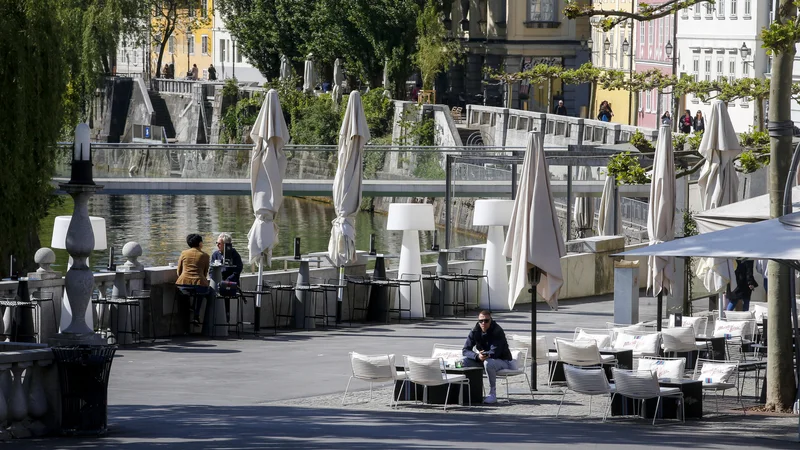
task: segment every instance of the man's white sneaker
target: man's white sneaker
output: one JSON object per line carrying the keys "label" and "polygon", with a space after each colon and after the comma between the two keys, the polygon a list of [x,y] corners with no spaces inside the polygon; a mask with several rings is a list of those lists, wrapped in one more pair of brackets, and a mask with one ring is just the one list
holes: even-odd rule
{"label": "man's white sneaker", "polygon": [[496,403],[496,396],[493,394],[489,394],[488,396],[484,398],[483,403],[490,404]]}

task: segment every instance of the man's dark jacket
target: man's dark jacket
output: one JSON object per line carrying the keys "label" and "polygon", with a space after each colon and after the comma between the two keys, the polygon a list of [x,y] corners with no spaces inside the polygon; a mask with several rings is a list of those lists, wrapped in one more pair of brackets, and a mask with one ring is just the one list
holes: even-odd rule
{"label": "man's dark jacket", "polygon": [[469,359],[478,360],[478,356],[473,350],[473,347],[480,351],[485,351],[491,358],[508,361],[513,360],[504,331],[493,319],[489,328],[485,334],[481,329],[480,324],[476,324],[469,334],[463,348],[462,353],[464,357]]}
{"label": "man's dark jacket", "polygon": [[[222,272],[222,276],[224,281],[239,283],[240,274],[243,272],[243,262],[241,257],[235,249],[231,247],[227,258],[231,260],[232,266],[225,267]],[[215,250],[212,255],[211,259],[212,263],[217,261],[223,264],[224,260],[224,255],[219,250]]]}

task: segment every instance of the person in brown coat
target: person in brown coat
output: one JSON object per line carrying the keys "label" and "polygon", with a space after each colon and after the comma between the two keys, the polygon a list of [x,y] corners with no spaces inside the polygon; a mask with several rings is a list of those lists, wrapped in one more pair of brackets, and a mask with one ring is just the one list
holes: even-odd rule
{"label": "person in brown coat", "polygon": [[202,304],[202,299],[206,298],[209,302],[213,302],[215,295],[215,291],[209,287],[208,274],[210,266],[210,256],[206,253],[202,251],[203,241],[202,236],[195,234],[189,234],[186,239],[187,244],[190,248],[182,252],[179,258],[177,271],[178,277],[176,285],[193,286],[197,294],[196,301],[194,307],[194,314],[193,323],[199,323],[199,317]]}

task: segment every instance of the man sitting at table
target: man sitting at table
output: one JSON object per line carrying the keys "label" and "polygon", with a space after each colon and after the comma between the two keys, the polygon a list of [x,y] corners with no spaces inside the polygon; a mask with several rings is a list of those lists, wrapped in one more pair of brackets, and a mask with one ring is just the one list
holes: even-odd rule
{"label": "man sitting at table", "polygon": [[483,366],[489,379],[490,389],[489,395],[484,399],[484,403],[496,403],[496,372],[503,369],[514,369],[514,363],[504,331],[497,323],[492,320],[491,312],[483,309],[478,315],[478,322],[469,334],[463,348],[464,363],[465,367],[476,367]]}
{"label": "man sitting at table", "polygon": [[230,297],[236,295],[241,273],[243,270],[243,264],[242,259],[238,252],[233,248],[231,235],[227,233],[222,233],[218,236],[216,244],[217,248],[212,254],[211,259],[212,263],[225,265],[222,270],[222,282],[219,288],[220,294],[226,297],[225,300],[226,322],[230,322]]}

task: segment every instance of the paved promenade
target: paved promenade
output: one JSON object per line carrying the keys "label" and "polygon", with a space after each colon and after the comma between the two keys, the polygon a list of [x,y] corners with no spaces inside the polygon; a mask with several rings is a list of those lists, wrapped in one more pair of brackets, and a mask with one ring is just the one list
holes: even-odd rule
{"label": "paved promenade", "polygon": [[[155,345],[120,349],[112,367],[109,395],[109,435],[98,439],[57,439],[24,442],[25,448],[50,449],[109,448],[136,449],[251,449],[264,448],[345,449],[480,448],[618,448],[798,448],[786,439],[796,435],[797,417],[742,414],[729,396],[720,402],[720,414],[715,413],[711,397],[706,399],[704,420],[681,423],[661,420],[655,428],[646,420],[611,418],[604,424],[599,421],[603,401],[594,401],[593,417],[587,417],[588,397],[568,395],[560,419],[555,418],[559,397],[512,397],[512,404],[479,405],[471,409],[455,407],[445,413],[436,407],[405,405],[394,411],[388,405],[389,387],[375,389],[372,402],[367,401],[366,383],[352,382],[358,391],[348,398],[347,406],[340,406],[341,396],[350,374],[348,352],[429,355],[433,343],[461,344],[475,319],[469,318],[300,332],[286,332],[270,337],[221,340],[180,339]],[[571,336],[576,326],[603,327],[614,318],[609,297],[563,303],[558,313],[539,306],[539,329],[548,336]],[[495,314],[495,319],[509,333],[529,333],[530,312]],[[654,319],[654,299],[643,299],[641,320]],[[745,393],[752,396],[753,385],[745,385]]]}

